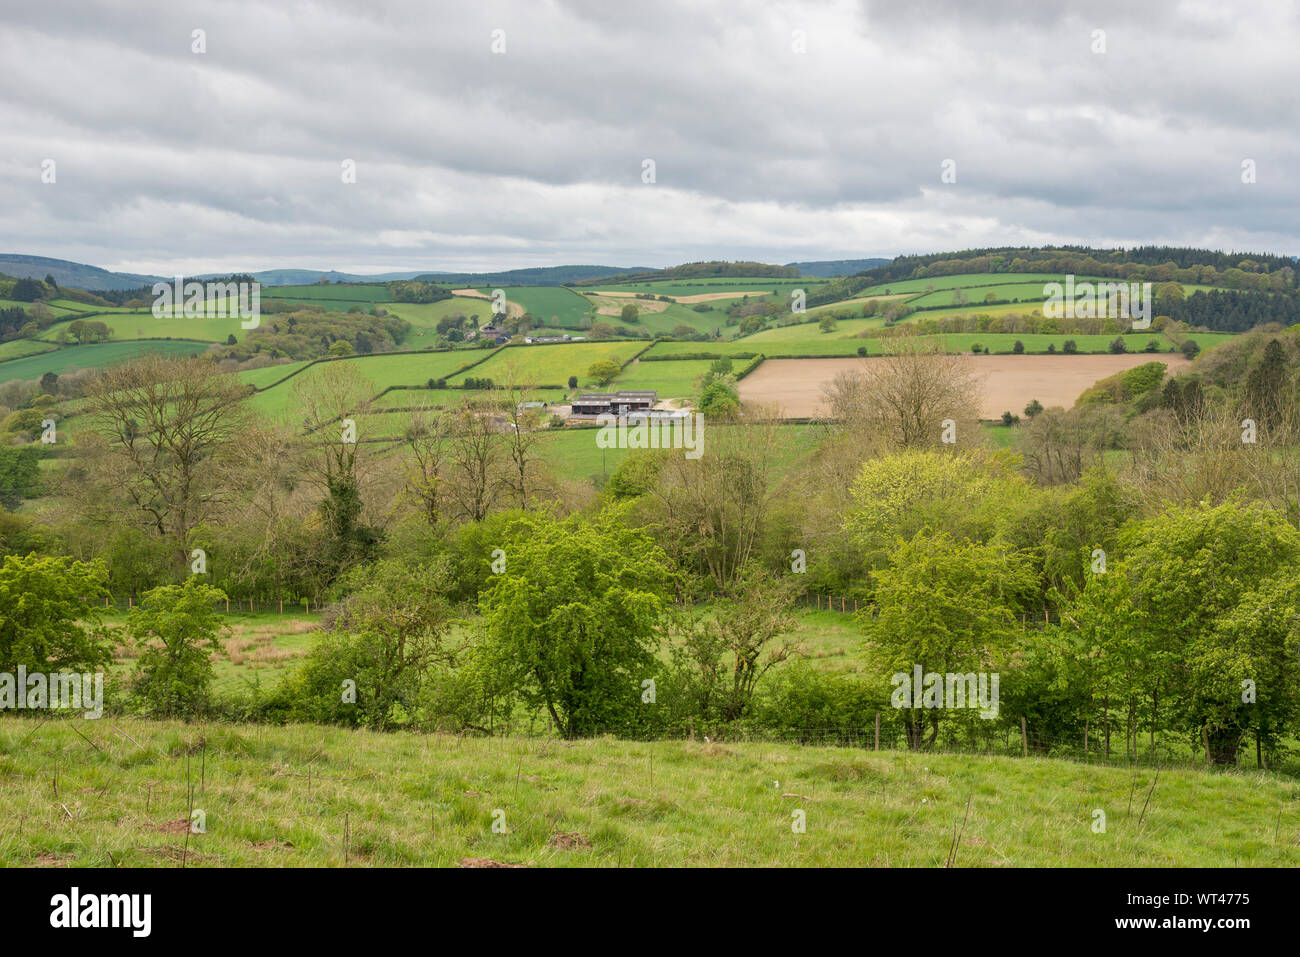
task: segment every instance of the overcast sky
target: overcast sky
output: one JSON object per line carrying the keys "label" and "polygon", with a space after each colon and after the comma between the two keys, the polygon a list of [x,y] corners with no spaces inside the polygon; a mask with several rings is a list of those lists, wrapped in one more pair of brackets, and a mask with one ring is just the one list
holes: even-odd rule
{"label": "overcast sky", "polygon": [[[0,250],[77,260],[117,270],[165,274],[281,267],[474,270],[571,263],[656,266],[713,258],[781,262],[1051,242],[1180,244],[1300,254],[1300,21],[1296,3],[1134,2],[691,2],[588,0],[303,2],[299,3],[0,1]],[[944,160],[955,161],[956,183],[941,182]],[[1246,159],[1255,161],[1256,183],[1242,183]],[[356,183],[341,182],[347,159],[356,163]],[[55,183],[41,182],[46,159],[54,160]],[[206,53],[192,52],[199,29],[206,32]],[[642,182],[645,160],[654,160],[654,183]]]}

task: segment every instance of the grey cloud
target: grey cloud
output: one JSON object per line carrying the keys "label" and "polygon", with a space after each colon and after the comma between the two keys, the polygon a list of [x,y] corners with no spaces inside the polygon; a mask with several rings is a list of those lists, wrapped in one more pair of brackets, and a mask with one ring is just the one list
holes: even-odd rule
{"label": "grey cloud", "polygon": [[[557,2],[212,4],[145,2],[127,7],[49,0],[0,13],[0,242],[8,249],[157,272],[180,259],[229,267],[477,268],[565,262],[666,263],[685,258],[832,258],[1013,242],[1185,242],[1294,251],[1300,198],[1295,11],[1287,4],[1130,3],[884,2],[610,4],[591,0]],[[39,162],[48,155],[60,162],[57,186],[39,183]],[[1243,187],[1238,166],[1246,156],[1259,162],[1259,183]],[[343,158],[360,163],[356,187],[338,182]],[[939,184],[939,163],[957,160],[958,184]],[[190,30],[207,30],[208,54],[190,53]],[[1089,51],[1092,29],[1106,29],[1107,54]],[[493,29],[506,30],[507,55],[489,52]],[[639,181],[644,158],[658,163],[654,187]],[[806,30],[808,54],[791,51],[794,29]]]}

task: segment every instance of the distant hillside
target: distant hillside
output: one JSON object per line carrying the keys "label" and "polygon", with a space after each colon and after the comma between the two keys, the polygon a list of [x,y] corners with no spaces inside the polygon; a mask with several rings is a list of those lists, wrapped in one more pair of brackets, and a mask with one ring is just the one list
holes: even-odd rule
{"label": "distant hillside", "polygon": [[[330,282],[359,283],[371,283],[410,280],[425,274],[418,270],[375,274],[346,273],[332,270],[284,269],[272,269],[247,274],[259,283],[267,286],[310,285],[324,279]],[[205,273],[195,278],[204,279],[217,279],[227,277],[231,273]]]}
{"label": "distant hillside", "polygon": [[638,267],[616,267],[592,265],[563,265],[550,267],[534,267],[487,273],[458,273],[426,272],[413,277],[425,281],[476,286],[495,284],[516,286],[521,285],[559,285],[604,279],[638,269]]}
{"label": "distant hillside", "polygon": [[1070,272],[1080,275],[1121,276],[1132,279],[1134,271],[1122,268],[1128,264],[1161,270],[1162,274],[1147,277],[1156,281],[1173,280],[1215,285],[1223,277],[1225,285],[1234,286],[1241,275],[1282,273],[1285,285],[1294,285],[1296,258],[1288,255],[1231,252],[1185,247],[1147,246],[1128,248],[1096,248],[1084,246],[1061,245],[1037,247],[996,247],[898,257],[870,271],[870,277],[875,283],[969,273],[1006,272]]}
{"label": "distant hillside", "polygon": [[799,271],[791,267],[747,261],[705,261],[688,263],[661,269],[633,269],[583,281],[574,281],[572,285],[615,282],[626,282],[673,279],[761,277],[766,278],[800,278]]}
{"label": "distant hillside", "polygon": [[19,254],[0,254],[0,272],[15,278],[30,278],[43,279],[49,274],[60,284],[90,291],[135,289],[158,281],[164,277],[112,272],[97,267],[59,259]]}
{"label": "distant hillside", "polygon": [[796,262],[785,265],[799,269],[804,277],[831,278],[850,275],[886,264],[892,260],[882,258],[869,258],[865,259]]}

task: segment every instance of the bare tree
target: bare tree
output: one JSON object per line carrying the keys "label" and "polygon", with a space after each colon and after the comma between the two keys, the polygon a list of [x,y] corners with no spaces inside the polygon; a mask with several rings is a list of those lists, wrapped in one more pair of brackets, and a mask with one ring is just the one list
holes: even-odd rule
{"label": "bare tree", "polygon": [[446,486],[451,465],[450,459],[452,414],[425,405],[413,411],[408,422],[404,439],[411,456],[406,472],[405,492],[418,504],[421,513],[431,528],[437,528],[443,519],[449,491]]}
{"label": "bare tree", "polygon": [[[942,344],[908,336],[890,337],[895,348],[886,356],[863,359],[860,371],[840,373],[824,392],[832,413],[843,429],[889,450],[930,447],[951,444],[959,446],[979,445],[983,440],[978,425],[982,388],[970,358],[945,354]],[[945,422],[953,426],[946,434]],[[949,435],[956,441],[944,443]]]}
{"label": "bare tree", "polygon": [[664,451],[656,485],[652,492],[657,514],[652,519],[660,525],[667,547],[679,560],[711,578],[719,590],[727,592],[737,584],[745,567],[755,558],[772,498],[774,469],[782,430],[773,421],[776,409],[749,404],[725,424],[706,428],[703,455],[691,460],[678,450]]}
{"label": "bare tree", "polygon": [[337,572],[355,557],[366,490],[365,485],[372,474],[361,454],[366,437],[358,421],[359,416],[368,410],[375,388],[372,382],[355,371],[355,363],[327,362],[294,380],[293,393],[307,433],[301,443],[300,460],[307,478],[316,485],[322,496],[320,507],[329,538],[329,563]]}
{"label": "bare tree", "polygon": [[502,480],[520,509],[526,508],[533,496],[547,491],[539,445],[543,414],[539,409],[528,407],[526,390],[519,384],[520,380],[514,369],[508,369],[505,385],[498,390],[498,398],[503,416],[507,464]]}
{"label": "bare tree", "polygon": [[1023,429],[1020,441],[1020,449],[1024,458],[1023,471],[1041,485],[1062,484],[1076,481],[1090,467],[1099,464],[1105,451],[1118,446],[1122,432],[1122,413],[1114,406],[1092,405],[1067,410],[1060,407],[1046,408],[1030,419]]}
{"label": "bare tree", "polygon": [[449,498],[452,509],[460,519],[480,522],[491,510],[501,486],[506,457],[503,429],[504,419],[496,403],[488,400],[475,399],[467,402],[455,412],[451,424],[451,437],[449,445]]}
{"label": "bare tree", "polygon": [[187,561],[190,532],[206,519],[221,494],[220,467],[233,439],[243,432],[247,418],[242,402],[248,388],[230,375],[222,374],[213,362],[199,357],[172,358],[152,353],[140,359],[104,369],[92,384],[87,410],[91,423],[106,440],[98,477],[124,494],[161,537],[171,542],[179,566]]}

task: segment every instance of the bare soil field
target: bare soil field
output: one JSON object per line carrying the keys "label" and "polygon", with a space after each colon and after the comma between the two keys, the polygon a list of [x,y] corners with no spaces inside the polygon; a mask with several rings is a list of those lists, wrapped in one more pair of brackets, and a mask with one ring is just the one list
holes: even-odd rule
{"label": "bare soil field", "polygon": [[[1005,410],[1019,415],[1030,400],[1037,399],[1046,407],[1059,406],[1070,407],[1084,390],[1100,379],[1150,361],[1164,362],[1170,374],[1179,372],[1191,362],[1180,355],[1139,353],[1114,355],[1076,355],[974,356],[968,357],[977,374],[983,378],[984,392],[979,418],[998,419]],[[741,399],[779,404],[786,418],[826,415],[823,390],[839,372],[860,370],[878,358],[848,358],[840,359],[791,359],[767,360],[738,384]]]}

